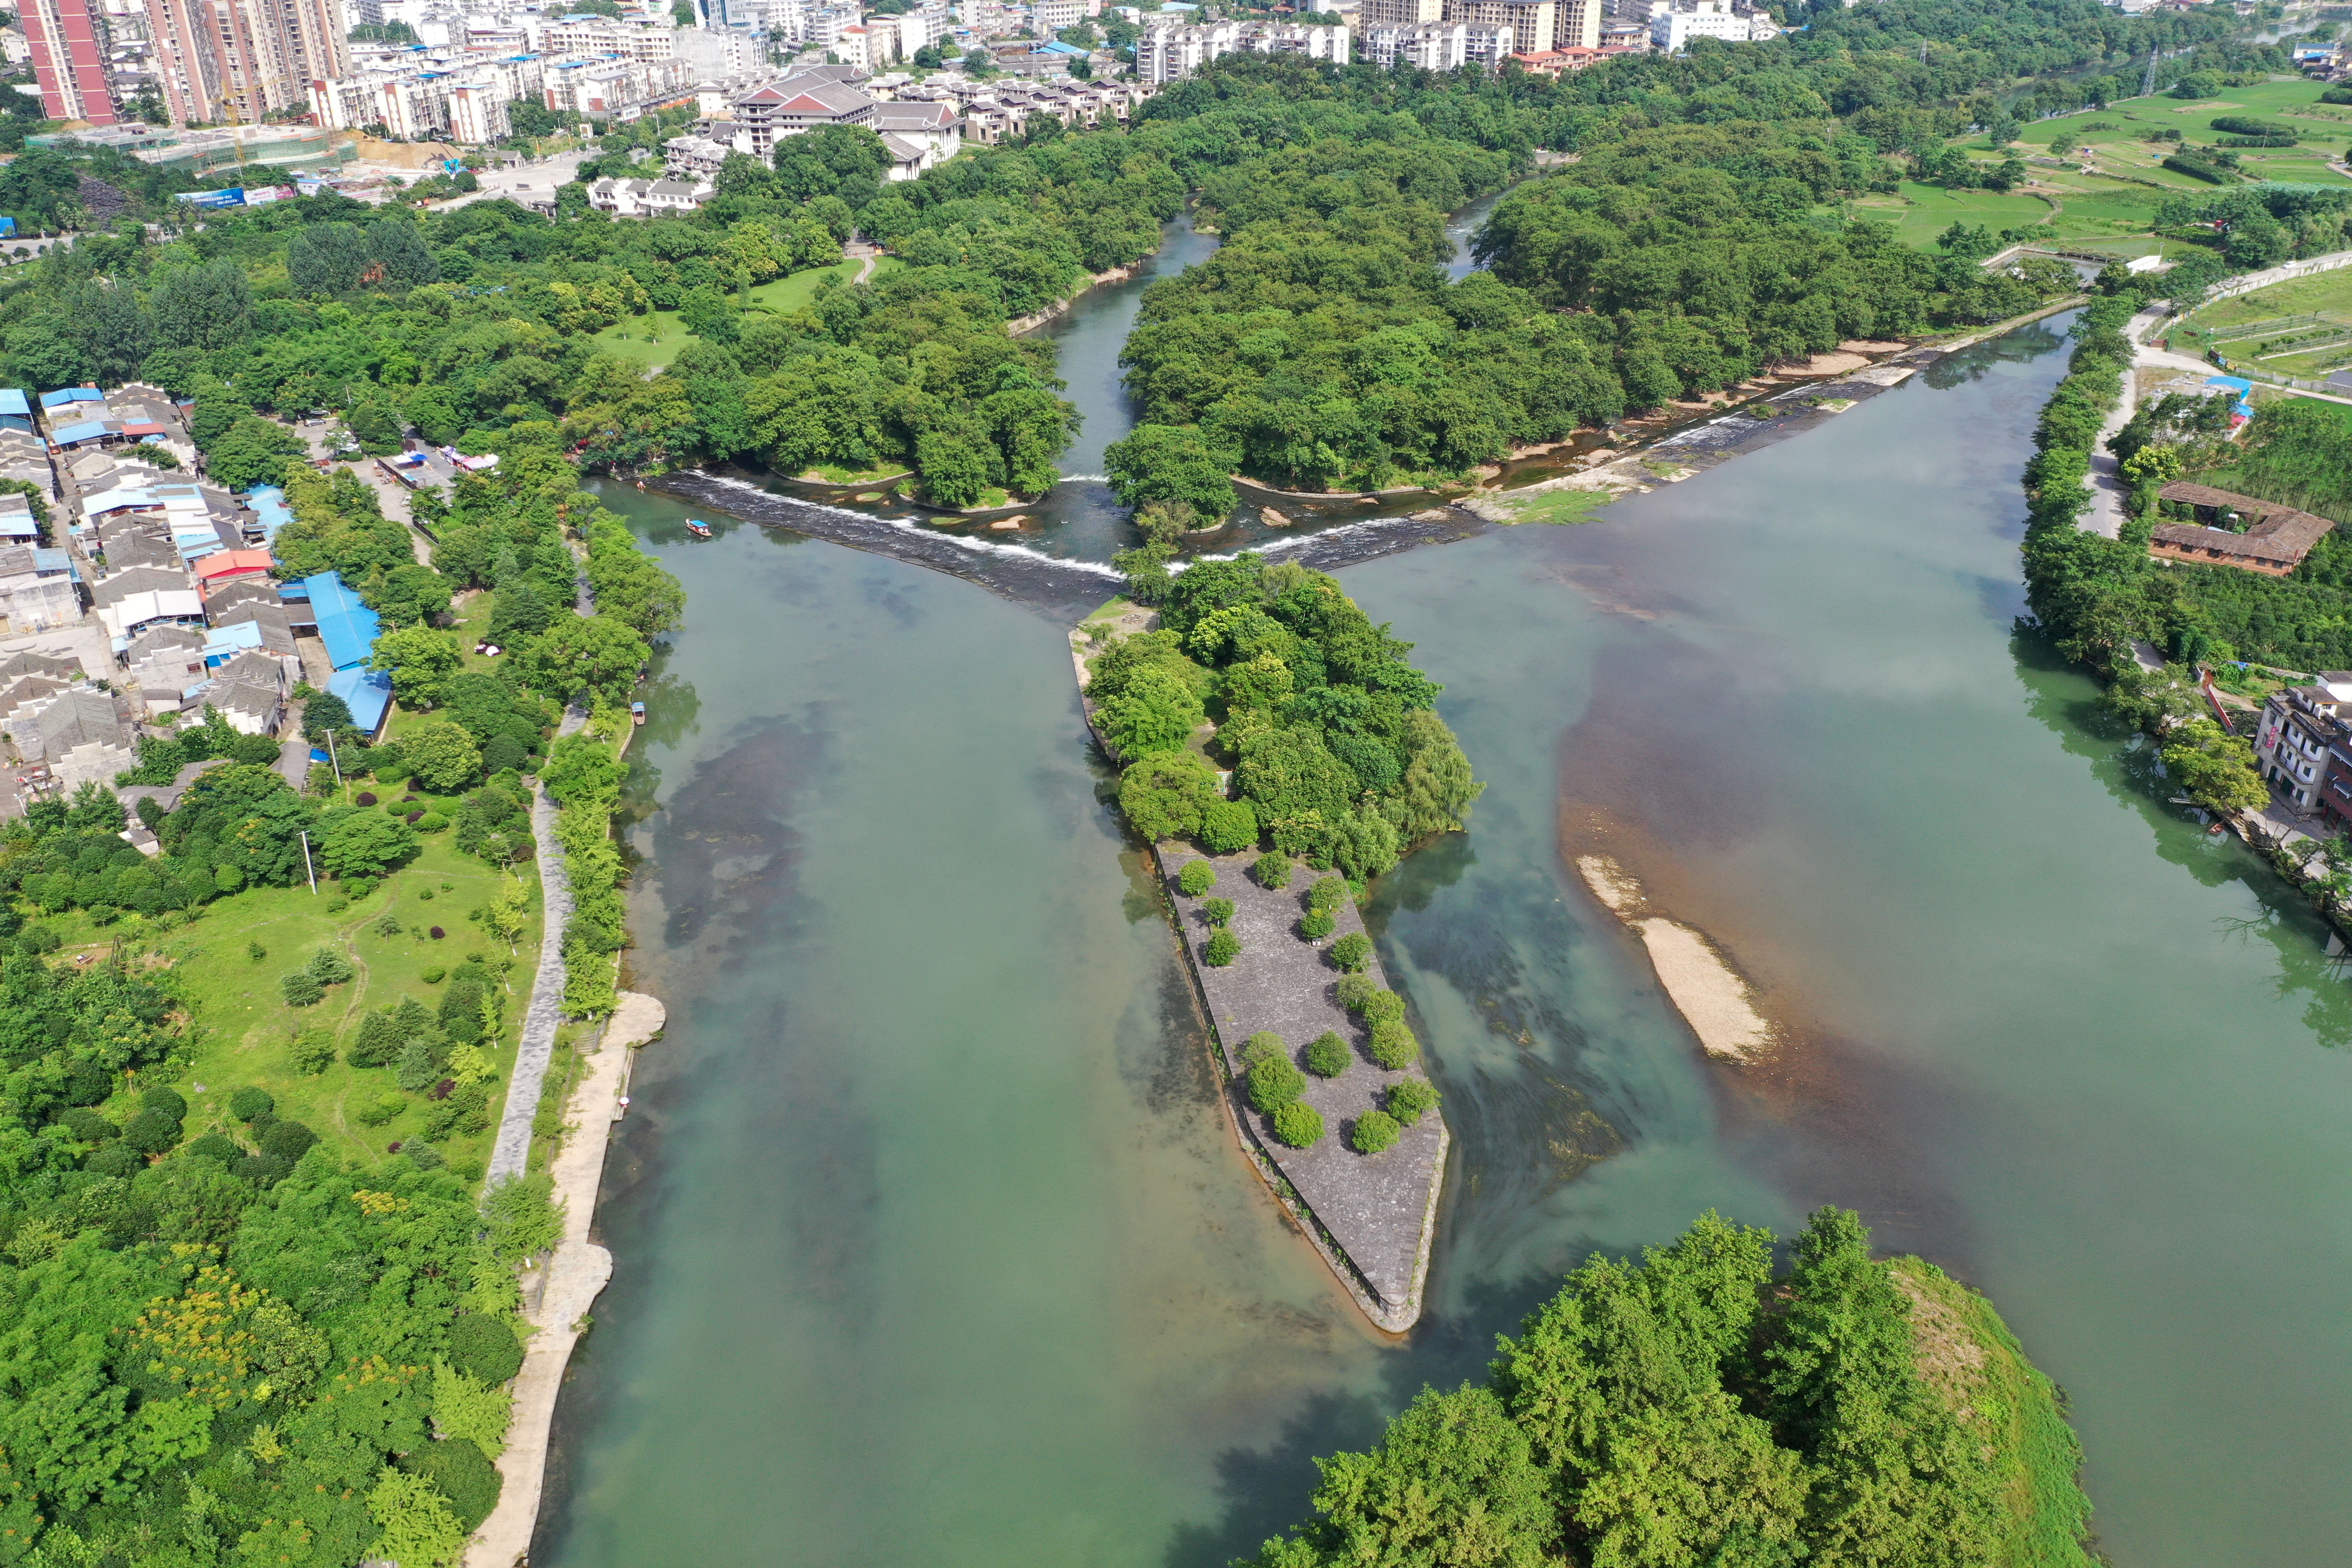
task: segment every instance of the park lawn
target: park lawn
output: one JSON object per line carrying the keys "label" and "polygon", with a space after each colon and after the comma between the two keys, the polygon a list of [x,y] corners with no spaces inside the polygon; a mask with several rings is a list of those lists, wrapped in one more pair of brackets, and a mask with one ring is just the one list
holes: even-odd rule
{"label": "park lawn", "polygon": [[[1933,248],[1937,238],[1954,223],[1988,227],[1997,233],[2005,228],[2042,226],[2051,217],[2051,205],[2041,198],[2016,193],[2002,194],[1983,190],[1957,191],[1906,180],[1898,187],[1906,204],[1894,217],[1900,241],[1922,248]],[[1869,211],[1867,216],[1881,217],[1881,211]]]}
{"label": "park lawn", "polygon": [[[656,310],[646,316],[630,317],[595,333],[592,341],[604,351],[651,368],[666,367],[696,336],[675,311]],[[812,268],[751,289],[744,297],[750,306],[788,314],[808,303],[824,277],[837,276],[845,282],[855,278],[863,263],[858,260],[846,260],[825,267]],[[877,258],[871,280],[877,280],[904,265],[898,258]]]}
{"label": "park lawn", "polygon": [[[232,1124],[227,1098],[237,1088],[256,1084],[273,1094],[278,1116],[304,1123],[338,1154],[373,1161],[422,1126],[424,1099],[413,1094],[400,1115],[381,1128],[363,1125],[356,1112],[383,1096],[398,1093],[393,1068],[356,1069],[341,1058],[362,1013],[411,997],[436,1008],[441,986],[424,982],[426,969],[452,967],[469,953],[482,953],[495,969],[508,963],[504,1027],[488,1052],[500,1075],[491,1095],[492,1128],[478,1134],[453,1133],[438,1145],[458,1174],[476,1180],[484,1169],[535,969],[541,923],[535,873],[520,868],[534,895],[528,924],[511,951],[467,916],[490,900],[504,874],[478,858],[457,853],[447,832],[427,837],[417,858],[346,908],[335,884],[248,889],[207,904],[197,919],[164,933],[131,914],[100,931],[80,911],[45,919],[64,939],[63,959],[85,951],[99,963],[118,936],[145,954],[131,961],[170,965],[192,1018],[193,1068],[174,1086],[188,1100],[187,1137]],[[320,945],[332,943],[350,956],[358,973],[313,1008],[287,1007],[278,983]],[[339,1037],[338,1059],[319,1076],[298,1073],[289,1052],[296,1030],[331,1027]],[[128,1113],[136,1093],[128,1090],[107,1114]],[[403,928],[397,935],[381,934],[376,928],[388,916]],[[250,942],[261,943],[265,958],[249,957]],[[448,934],[434,941],[426,929],[437,925]]]}

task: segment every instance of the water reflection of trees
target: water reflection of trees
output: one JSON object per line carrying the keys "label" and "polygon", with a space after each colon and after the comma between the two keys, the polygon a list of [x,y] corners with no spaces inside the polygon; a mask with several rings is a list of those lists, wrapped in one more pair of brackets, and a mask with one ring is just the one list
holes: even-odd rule
{"label": "water reflection of trees", "polygon": [[2063,333],[2042,322],[2035,322],[1939,358],[1929,364],[1921,376],[1928,386],[1943,390],[1979,381],[1999,364],[2028,363],[2061,350],[2066,341]]}
{"label": "water reflection of trees", "polygon": [[2237,884],[2252,898],[2257,913],[2218,921],[2221,934],[2267,944],[2277,956],[2273,992],[2280,999],[2305,998],[2304,1024],[2330,1047],[2352,1046],[2352,994],[2344,960],[2326,954],[2331,931],[2303,893],[2234,835],[2211,835],[2168,800],[2175,787],[2159,773],[2156,754],[2130,725],[2105,710],[2095,681],[2071,664],[2039,632],[2022,631],[2012,637],[2011,649],[2032,715],[2058,736],[2065,752],[2090,761],[2092,773],[2115,798],[2129,805],[2147,823],[2158,855],[2210,889]]}

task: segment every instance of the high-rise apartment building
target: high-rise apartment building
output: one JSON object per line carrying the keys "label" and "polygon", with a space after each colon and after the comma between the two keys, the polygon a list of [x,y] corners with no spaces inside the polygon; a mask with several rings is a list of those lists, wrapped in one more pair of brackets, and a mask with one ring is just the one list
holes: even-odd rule
{"label": "high-rise apartment building", "polygon": [[29,43],[46,115],[52,119],[86,121],[94,125],[113,125],[118,119],[107,85],[104,56],[90,0],[26,0],[20,7],[21,21]]}
{"label": "high-rise apartment building", "polygon": [[[1423,26],[1447,20],[1445,0],[1362,0],[1357,16],[1360,27],[1367,32],[1374,28],[1394,28]],[[1447,55],[1447,45],[1437,45],[1439,58]],[[1430,68],[1453,68],[1449,66]]]}
{"label": "high-rise apartment building", "polygon": [[144,0],[167,105],[175,126],[210,122],[257,123],[276,110],[309,109],[311,82],[344,78],[351,73],[341,0]]}

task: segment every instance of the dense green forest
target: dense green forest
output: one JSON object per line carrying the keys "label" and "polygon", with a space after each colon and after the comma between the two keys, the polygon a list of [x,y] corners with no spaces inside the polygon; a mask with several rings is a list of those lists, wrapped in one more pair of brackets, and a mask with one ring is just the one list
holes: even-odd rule
{"label": "dense green forest", "polygon": [[[1099,729],[1125,766],[1118,795],[1124,813],[1147,838],[1192,837],[1213,854],[1232,854],[1262,841],[1360,884],[1394,866],[1403,846],[1459,826],[1483,786],[1434,706],[1440,689],[1405,661],[1412,647],[1372,622],[1328,574],[1246,553],[1235,559],[1199,561],[1161,588],[1160,629],[1111,642],[1088,662]],[[1234,800],[1193,742],[1200,726],[1213,713],[1213,753],[1234,773]]]}
{"label": "dense green forest", "polygon": [[[1222,510],[1223,467],[1297,488],[1465,471],[1509,447],[1727,381],[1840,333],[1995,320],[2020,303],[2021,287],[1898,250],[1877,230],[1820,223],[1817,204],[1895,177],[1890,159],[1992,118],[2065,108],[2120,89],[2156,44],[2171,50],[2158,74],[2284,64],[2277,50],[2231,42],[2230,19],[2205,12],[2125,17],[2089,0],[1889,1],[1812,13],[1810,29],[1760,46],[1622,61],[1565,78],[1396,73],[1235,57],[1151,100],[1130,127],[1071,132],[1043,121],[1019,144],[977,149],[909,184],[884,184],[877,139],[851,128],[790,139],[772,167],[733,158],[704,212],[642,223],[607,219],[567,184],[552,219],[497,201],[423,216],[322,195],[191,224],[153,170],[107,153],[27,153],[0,173],[0,211],[94,227],[77,247],[0,277],[0,381],[34,389],[142,374],[228,415],[335,407],[371,450],[394,444],[403,426],[480,450],[539,426],[588,466],[626,468],[740,457],[786,471],[914,469],[929,500],[966,506],[990,489],[1042,490],[1078,417],[1055,378],[1052,345],[1003,331],[1100,271],[1138,260],[1190,198],[1227,245],[1210,263],[1156,287],[1129,353],[1148,422],[1119,478],[1125,498]],[[1538,147],[1581,155],[1505,205],[1484,244],[1496,275],[1445,284],[1442,214],[1528,170]],[[857,227],[909,264],[863,288],[827,279],[807,304],[778,310],[751,300],[759,284],[833,258]],[[611,337],[674,310],[698,336],[650,379]],[[671,115],[610,129],[583,176],[618,168],[677,129]],[[244,480],[278,455],[264,426],[246,425],[215,471]]]}
{"label": "dense green forest", "polygon": [[1642,1568],[1736,1563],[1747,1568],[2088,1568],[2087,1501],[2074,1482],[2080,1454],[2050,1380],[2032,1368],[1987,1301],[1917,1259],[1874,1260],[1866,1231],[1849,1212],[1822,1209],[1795,1241],[1790,1268],[1776,1276],[1770,1234],[1705,1215],[1680,1239],[1633,1262],[1594,1258],[1501,1346],[1486,1384],[1423,1393],[1392,1422],[1377,1449],[1321,1459],[1315,1520],[1261,1550],[1254,1568],[1405,1563]]}

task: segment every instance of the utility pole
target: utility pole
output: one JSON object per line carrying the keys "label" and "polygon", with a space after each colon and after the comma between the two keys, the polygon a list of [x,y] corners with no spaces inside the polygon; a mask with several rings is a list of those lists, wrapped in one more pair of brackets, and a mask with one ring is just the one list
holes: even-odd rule
{"label": "utility pole", "polygon": [[349,804],[347,784],[341,774],[334,744],[331,727],[324,731],[330,752],[331,767],[334,773],[339,788],[343,790],[347,797],[346,804]]}
{"label": "utility pole", "polygon": [[315,896],[317,891],[314,868],[312,864],[306,829],[298,831],[301,839],[310,889]]}

